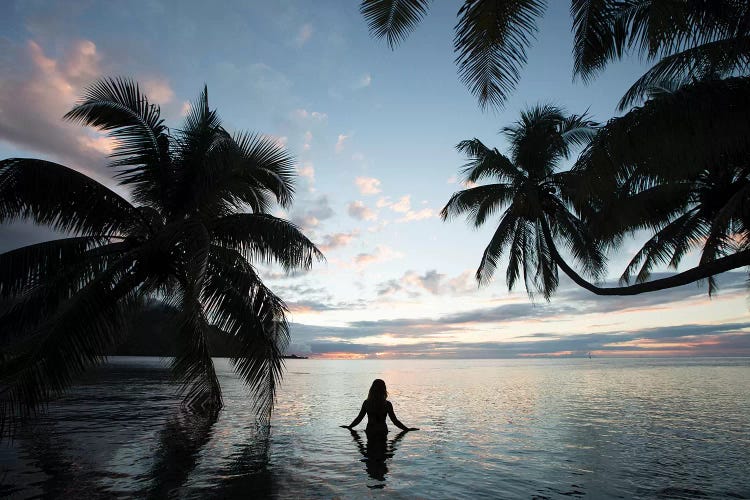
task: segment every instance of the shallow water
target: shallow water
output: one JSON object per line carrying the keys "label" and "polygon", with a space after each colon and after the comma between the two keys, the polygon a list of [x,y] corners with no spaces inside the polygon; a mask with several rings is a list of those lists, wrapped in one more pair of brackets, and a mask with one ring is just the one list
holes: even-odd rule
{"label": "shallow water", "polygon": [[[321,498],[393,497],[398,498],[750,498],[750,359],[510,360],[389,360],[347,361],[289,360],[269,434],[258,433],[244,389],[224,360],[217,360],[226,405],[215,422],[181,412],[164,362],[153,358],[116,358],[48,408],[49,413],[21,432],[12,446],[0,445],[0,496],[93,498],[123,496],[232,498],[254,496]],[[422,429],[399,436],[392,425],[387,442],[369,442],[363,431],[356,435],[337,426],[352,421],[373,378],[385,379],[397,414],[404,423]]]}

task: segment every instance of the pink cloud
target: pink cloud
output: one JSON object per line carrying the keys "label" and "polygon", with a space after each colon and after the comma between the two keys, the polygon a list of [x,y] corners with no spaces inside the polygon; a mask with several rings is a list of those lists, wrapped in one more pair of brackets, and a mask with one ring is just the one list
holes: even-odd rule
{"label": "pink cloud", "polygon": [[349,204],[347,210],[348,214],[352,217],[359,220],[364,220],[373,221],[377,219],[377,213],[371,209],[365,206],[362,201],[354,201]]}
{"label": "pink cloud", "polygon": [[379,179],[371,177],[357,177],[355,180],[355,184],[356,184],[361,194],[366,195],[372,195],[377,194],[381,192],[380,186],[381,182]]}

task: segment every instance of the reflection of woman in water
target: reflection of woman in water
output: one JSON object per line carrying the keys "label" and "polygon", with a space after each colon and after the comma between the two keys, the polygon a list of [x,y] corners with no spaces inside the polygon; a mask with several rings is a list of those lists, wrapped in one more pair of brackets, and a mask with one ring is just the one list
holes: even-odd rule
{"label": "reflection of woman in water", "polygon": [[373,434],[386,434],[388,430],[385,420],[387,414],[396,426],[404,431],[409,431],[418,430],[418,428],[410,428],[401,423],[395,415],[392,404],[387,399],[388,394],[385,383],[382,379],[376,379],[373,382],[369,391],[368,397],[363,403],[359,415],[347,426],[340,426],[345,428],[352,429],[361,422],[366,414],[368,418],[368,422],[365,431],[368,435]]}
{"label": "reflection of woman in water", "polygon": [[[379,481],[384,481],[388,470],[385,459],[392,458],[395,445],[408,431],[419,430],[415,428],[410,428],[401,423],[396,416],[392,405],[387,399],[388,395],[384,381],[376,378],[373,382],[368,394],[368,398],[363,402],[360,412],[351,424],[347,426],[341,426],[350,430],[366,464],[366,469],[370,477]],[[402,430],[389,444],[386,439],[388,431],[386,424],[386,415],[388,415],[393,423]],[[369,419],[366,427],[367,444],[365,445],[357,432],[353,428],[361,422],[366,414]],[[380,483],[367,488],[383,488],[384,484]]]}
{"label": "reflection of woman in water", "polygon": [[[370,478],[374,479],[380,482],[385,482],[388,471],[386,460],[392,458],[396,449],[396,445],[405,435],[408,431],[402,431],[390,440],[386,439],[387,434],[381,433],[367,433],[367,441],[365,445],[357,430],[349,429],[356,444],[363,457],[362,461],[366,464],[365,468]],[[368,488],[375,489],[380,489],[384,487],[383,483],[372,485],[368,485]]]}

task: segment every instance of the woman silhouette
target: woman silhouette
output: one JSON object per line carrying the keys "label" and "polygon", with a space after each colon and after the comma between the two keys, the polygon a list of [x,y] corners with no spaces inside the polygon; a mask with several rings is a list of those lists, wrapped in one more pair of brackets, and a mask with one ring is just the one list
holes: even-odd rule
{"label": "woman silhouette", "polygon": [[356,418],[348,426],[342,425],[343,428],[352,429],[361,422],[365,415],[369,416],[365,432],[369,435],[372,434],[386,434],[388,430],[385,420],[387,414],[396,426],[404,431],[420,430],[417,428],[409,428],[399,421],[394,412],[392,404],[387,399],[388,395],[385,382],[380,379],[375,379],[372,384],[368,394],[368,398],[363,402],[360,412]]}

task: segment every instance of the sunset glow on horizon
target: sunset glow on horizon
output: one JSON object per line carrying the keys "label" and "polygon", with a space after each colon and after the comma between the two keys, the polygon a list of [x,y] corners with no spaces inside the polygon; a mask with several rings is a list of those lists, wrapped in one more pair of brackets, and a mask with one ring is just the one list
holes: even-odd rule
{"label": "sunset glow on horizon", "polygon": [[[438,215],[452,193],[464,187],[458,177],[465,160],[454,148],[459,141],[475,137],[504,153],[508,145],[497,131],[518,119],[519,111],[537,102],[556,102],[572,113],[588,112],[601,123],[615,115],[618,99],[645,68],[635,57],[611,65],[589,84],[572,80],[572,42],[568,4],[551,2],[518,88],[502,110],[483,113],[457,78],[449,36],[455,22],[455,6],[434,2],[429,19],[395,52],[369,36],[356,2],[235,2],[230,20],[222,17],[207,2],[187,1],[167,14],[158,3],[144,3],[141,8],[106,2],[93,9],[85,2],[75,0],[68,3],[18,2],[2,16],[4,58],[0,59],[0,157],[37,157],[66,164],[129,196],[105,165],[113,140],[98,132],[61,120],[87,86],[100,77],[122,75],[134,78],[161,109],[166,125],[176,129],[205,83],[214,106],[230,131],[254,131],[270,137],[297,157],[296,195],[291,209],[273,208],[273,213],[297,224],[326,254],[326,262],[315,263],[309,272],[288,275],[264,262],[253,262],[267,285],[288,304],[291,340],[287,353],[322,359],[455,358],[511,358],[645,356],[750,356],[750,323],[747,272],[740,270],[719,276],[719,292],[709,299],[706,286],[691,285],[633,297],[599,297],[577,287],[561,273],[559,292],[549,301],[528,297],[522,288],[507,292],[504,265],[499,265],[493,284],[479,288],[474,273],[496,225],[473,229],[462,219],[443,222]],[[15,223],[2,227],[1,252],[49,238],[54,233],[31,224]],[[645,238],[639,233],[609,256],[607,284],[612,287]],[[199,21],[223,27],[202,35]],[[694,266],[699,256],[690,254],[679,270]],[[675,271],[664,267],[655,271],[656,278]]]}

